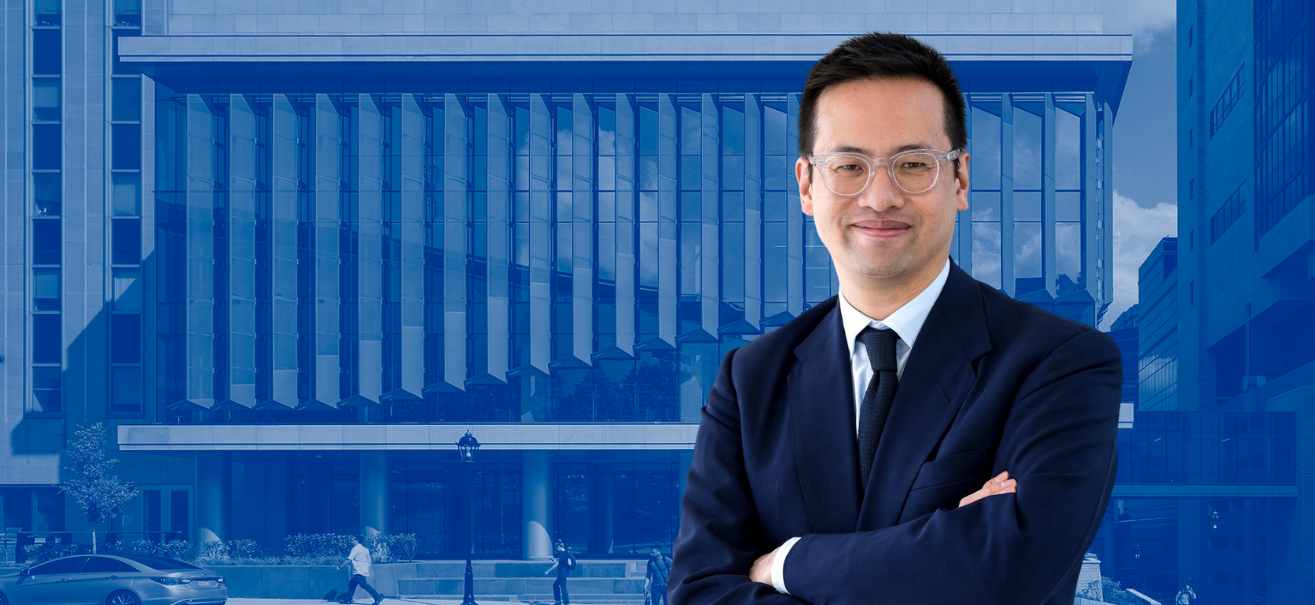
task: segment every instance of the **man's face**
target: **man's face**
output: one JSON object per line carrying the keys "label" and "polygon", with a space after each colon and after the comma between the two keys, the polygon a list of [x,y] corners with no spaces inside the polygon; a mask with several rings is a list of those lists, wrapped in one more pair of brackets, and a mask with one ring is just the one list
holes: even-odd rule
{"label": "man's face", "polygon": [[[932,269],[939,271],[949,251],[957,211],[968,209],[968,154],[961,154],[957,176],[952,162],[941,162],[937,181],[930,190],[917,194],[906,194],[893,183],[885,165],[875,166],[869,186],[857,196],[840,196],[831,192],[822,180],[820,168],[814,165],[810,178],[808,161],[801,159],[796,164],[803,212],[814,217],[818,232],[831,255],[840,274],[853,279],[873,278],[888,282],[915,278]],[[818,98],[813,156],[853,150],[873,158],[887,158],[905,149],[926,148],[948,153],[952,145],[944,126],[944,99],[939,89],[923,79],[870,79],[842,83],[828,88]]]}

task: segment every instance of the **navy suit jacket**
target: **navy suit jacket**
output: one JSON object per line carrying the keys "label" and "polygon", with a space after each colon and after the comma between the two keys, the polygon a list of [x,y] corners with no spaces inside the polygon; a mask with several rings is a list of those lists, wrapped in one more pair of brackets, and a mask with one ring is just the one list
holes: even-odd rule
{"label": "navy suit jacket", "polygon": [[[909,356],[880,440],[867,490],[860,493],[850,357],[836,296],[821,302],[792,321],[725,355],[702,415],[684,497],[669,591],[672,604],[790,603],[843,604],[1072,604],[1083,555],[1093,540],[1111,494],[1117,461],[1115,447],[1122,377],[1120,353],[1110,336],[1007,296],[953,266]],[[752,562],[796,536],[802,536],[785,561],[784,577],[790,596],[747,578]],[[1018,480],[1017,493],[991,496],[959,509],[958,501],[1004,470]]]}

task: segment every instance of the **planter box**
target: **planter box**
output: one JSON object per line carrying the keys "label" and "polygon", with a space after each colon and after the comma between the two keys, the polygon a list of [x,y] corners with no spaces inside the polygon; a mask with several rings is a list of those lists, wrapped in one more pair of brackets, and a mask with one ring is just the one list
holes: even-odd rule
{"label": "planter box", "polygon": [[[239,566],[209,565],[207,569],[225,577],[229,598],[319,599],[323,599],[331,590],[339,594],[346,589],[350,576],[346,569],[339,569],[329,566]],[[388,569],[393,564],[374,564],[369,579],[371,585],[383,595],[397,595],[397,575]],[[368,598],[368,593],[358,587],[356,598]]]}

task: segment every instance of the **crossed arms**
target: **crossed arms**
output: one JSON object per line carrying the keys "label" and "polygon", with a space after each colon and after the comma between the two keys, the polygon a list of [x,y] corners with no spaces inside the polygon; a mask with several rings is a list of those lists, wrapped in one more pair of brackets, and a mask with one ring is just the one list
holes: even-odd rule
{"label": "crossed arms", "polygon": [[949,510],[942,509],[894,526],[869,531],[801,536],[785,561],[784,576],[790,596],[761,581],[764,564],[770,581],[770,555],[780,544],[767,544],[750,490],[740,438],[740,410],[732,377],[733,351],[724,358],[704,411],[688,482],[682,531],[686,552],[695,553],[699,568],[692,568],[677,555],[672,578],[674,604],[929,603],[956,602],[969,594],[974,602],[1025,605],[1040,604],[1057,592],[1092,539],[1107,499],[1115,461],[1114,443],[1121,372],[1118,350],[1106,335],[1087,330],[1061,345],[1029,372],[1016,391],[1001,430],[991,472],[1008,471],[1018,486]]}

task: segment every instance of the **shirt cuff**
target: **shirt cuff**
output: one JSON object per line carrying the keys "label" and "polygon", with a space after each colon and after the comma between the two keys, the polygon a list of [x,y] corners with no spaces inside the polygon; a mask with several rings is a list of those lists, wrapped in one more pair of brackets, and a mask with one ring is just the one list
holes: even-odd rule
{"label": "shirt cuff", "polygon": [[771,576],[772,584],[777,591],[783,594],[790,594],[787,590],[785,586],[783,574],[786,557],[796,542],[800,540],[800,537],[795,537],[787,541],[778,549],[772,565]]}

